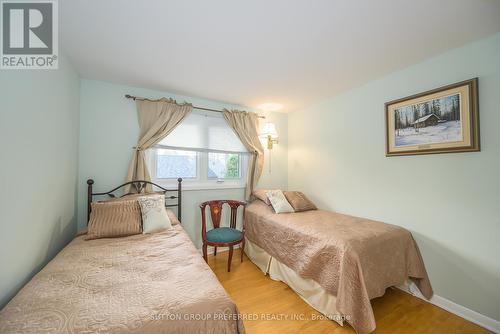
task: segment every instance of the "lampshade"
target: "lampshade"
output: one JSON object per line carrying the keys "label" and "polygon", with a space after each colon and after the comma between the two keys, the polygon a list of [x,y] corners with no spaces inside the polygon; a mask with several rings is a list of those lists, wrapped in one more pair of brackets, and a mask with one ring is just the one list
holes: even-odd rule
{"label": "lampshade", "polygon": [[276,130],[275,124],[270,122],[266,122],[263,127],[260,134],[262,137],[266,137],[271,136],[272,139],[276,139],[278,138],[278,134]]}

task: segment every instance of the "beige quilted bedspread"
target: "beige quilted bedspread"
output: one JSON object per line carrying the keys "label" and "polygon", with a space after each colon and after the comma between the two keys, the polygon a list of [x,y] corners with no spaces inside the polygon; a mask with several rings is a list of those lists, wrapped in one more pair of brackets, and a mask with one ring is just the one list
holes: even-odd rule
{"label": "beige quilted bedspread", "polygon": [[430,298],[433,292],[418,248],[410,232],[401,227],[361,218],[320,210],[282,214],[275,214],[272,208],[260,200],[256,200],[246,208],[245,217],[246,238],[259,246],[272,256],[292,269],[303,278],[311,278],[321,285],[325,290],[336,297],[336,307],[359,334],[369,333],[375,330],[375,320],[369,300],[383,295],[387,287],[400,285],[408,278],[413,279],[425,297]]}
{"label": "beige quilted bedspread", "polygon": [[175,225],[171,230],[150,235],[138,235],[120,238],[85,241],[82,236],[77,237],[66,247],[20,291],[0,313],[0,333],[203,333],[243,333],[244,329],[236,306],[229,297],[180,225]]}

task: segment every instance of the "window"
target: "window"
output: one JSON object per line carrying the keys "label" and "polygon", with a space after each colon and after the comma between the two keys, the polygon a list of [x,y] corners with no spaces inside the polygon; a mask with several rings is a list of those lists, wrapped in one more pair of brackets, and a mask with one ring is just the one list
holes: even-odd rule
{"label": "window", "polygon": [[197,188],[244,187],[246,179],[246,171],[248,164],[248,152],[237,136],[224,119],[221,114],[212,112],[203,112],[193,111],[171,133],[153,148],[147,151],[149,158],[149,166],[151,177],[155,182],[166,185],[173,184],[178,177],[184,178],[183,184],[188,187]]}
{"label": "window", "polygon": [[237,179],[241,177],[240,164],[240,155],[233,153],[216,153],[208,152],[208,178],[225,179]]}
{"label": "window", "polygon": [[180,177],[185,179],[190,178],[197,178],[197,152],[165,149],[156,149],[156,179],[176,179]]}

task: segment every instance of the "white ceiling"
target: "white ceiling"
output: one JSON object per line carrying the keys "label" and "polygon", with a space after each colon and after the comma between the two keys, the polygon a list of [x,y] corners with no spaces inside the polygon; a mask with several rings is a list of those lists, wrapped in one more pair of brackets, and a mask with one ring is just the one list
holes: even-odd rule
{"label": "white ceiling", "polygon": [[254,107],[265,102],[276,102],[285,105],[284,111],[292,111],[324,98],[332,96],[370,80],[484,36],[500,31],[500,1],[492,0],[276,0],[214,0],[206,1],[126,0],[65,0],[59,2],[61,14],[60,32],[64,48],[83,77],[166,91]]}

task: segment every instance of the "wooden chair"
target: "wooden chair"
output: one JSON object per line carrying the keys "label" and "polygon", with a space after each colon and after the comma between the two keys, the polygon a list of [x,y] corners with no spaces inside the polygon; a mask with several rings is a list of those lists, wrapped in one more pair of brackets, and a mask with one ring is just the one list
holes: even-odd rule
{"label": "wooden chair", "polygon": [[[241,243],[241,263],[243,260],[243,251],[245,243],[244,234],[244,225],[241,231],[237,230],[236,227],[237,212],[239,207],[243,206],[243,216],[246,204],[247,203],[235,200],[214,200],[205,202],[200,205],[202,218],[202,229],[203,251],[203,256],[206,262],[208,262],[207,253],[207,248],[209,245],[214,247],[214,256],[216,255],[217,247],[229,247],[228,272],[230,272],[233,250],[234,246]],[[231,208],[230,227],[220,227],[220,222],[224,203],[226,204]],[[206,231],[206,208],[208,205],[210,209],[211,218],[214,227],[211,231]]]}

